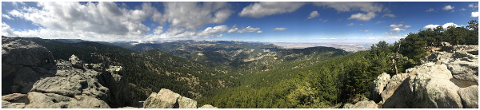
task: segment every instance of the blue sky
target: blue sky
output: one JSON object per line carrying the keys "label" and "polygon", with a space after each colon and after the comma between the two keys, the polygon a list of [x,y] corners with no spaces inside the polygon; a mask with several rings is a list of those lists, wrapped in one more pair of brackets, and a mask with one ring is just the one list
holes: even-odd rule
{"label": "blue sky", "polygon": [[460,26],[466,26],[468,21],[478,19],[478,2],[293,2],[183,2],[177,3],[171,2],[52,2],[2,2],[2,36],[39,37],[53,39],[80,39],[94,41],[138,41],[142,42],[170,40],[226,40],[272,42],[301,42],[318,43],[327,42],[331,43],[342,42],[377,42],[381,40],[392,42],[404,37],[409,33],[433,27],[453,25]]}

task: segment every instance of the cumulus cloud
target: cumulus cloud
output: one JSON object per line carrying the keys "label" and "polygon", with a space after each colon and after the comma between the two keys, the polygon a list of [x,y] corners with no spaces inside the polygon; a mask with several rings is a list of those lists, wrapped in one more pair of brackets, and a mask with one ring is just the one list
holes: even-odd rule
{"label": "cumulus cloud", "polygon": [[450,10],[454,9],[454,6],[449,5],[445,5],[447,6],[443,7],[443,10]]}
{"label": "cumulus cloud", "polygon": [[293,2],[295,3],[279,2],[259,2],[261,3],[257,3],[251,4],[248,6],[242,9],[242,10],[238,15],[242,17],[247,17],[260,18],[265,16],[277,14],[288,13],[292,12],[296,10],[305,4],[306,3],[301,3]]}
{"label": "cumulus cloud", "polygon": [[384,17],[392,17],[390,18],[397,17],[393,14],[389,13],[385,14],[381,17],[383,18]]}
{"label": "cumulus cloud", "polygon": [[[89,32],[99,34],[126,35],[132,36],[139,35],[143,35],[151,30],[140,22],[146,19],[150,12],[156,11],[156,9],[147,3],[143,5],[141,10],[132,10],[122,9],[116,6],[116,4],[111,2],[88,3],[82,4],[75,2],[38,2],[38,8],[30,7],[25,7],[20,10],[13,10],[7,13],[14,17],[22,18],[33,23],[34,25],[46,27],[48,29],[71,32]],[[152,9],[150,10],[144,10],[146,9]]]}
{"label": "cumulus cloud", "polygon": [[391,28],[398,28],[403,26],[403,24],[397,24],[399,25],[395,24],[391,24],[390,27]]}
{"label": "cumulus cloud", "polygon": [[12,19],[9,15],[3,14],[2,13],[2,17],[7,19],[12,20]]}
{"label": "cumulus cloud", "polygon": [[392,29],[391,30],[391,31],[395,31],[400,32],[401,31],[405,31],[405,29],[399,28],[394,28]]}
{"label": "cumulus cloud", "polygon": [[479,12],[471,12],[471,17],[478,17],[479,16]]}
{"label": "cumulus cloud", "polygon": [[392,28],[389,30],[398,32],[402,31],[405,31],[406,29],[404,28],[408,28],[411,26],[409,25],[405,25],[405,26],[402,24],[392,24],[388,27]]}
{"label": "cumulus cloud", "polygon": [[429,9],[424,12],[431,12],[436,11],[432,8],[429,8]]}
{"label": "cumulus cloud", "polygon": [[163,31],[163,26],[159,26],[153,30],[153,33],[157,35],[161,34]]}
{"label": "cumulus cloud", "polygon": [[230,29],[226,26],[228,25],[220,25],[218,26],[212,27],[208,27],[201,32],[197,34],[199,35],[197,36],[207,36],[216,34],[227,31]]}
{"label": "cumulus cloud", "polygon": [[352,3],[346,2],[316,2],[318,3],[314,3],[314,5],[319,6],[325,6],[331,8],[333,8],[339,12],[347,12],[355,10],[358,10],[366,12],[381,12],[383,7],[381,4],[379,4],[368,2],[350,2]]}
{"label": "cumulus cloud", "polygon": [[477,8],[478,6],[478,4],[477,4],[471,3],[473,4],[469,4],[468,7],[471,8]]}
{"label": "cumulus cloud", "polygon": [[368,21],[376,16],[377,15],[373,12],[370,12],[366,14],[362,13],[359,13],[351,15],[348,19],[350,20],[351,19],[356,19],[360,21]]}
{"label": "cumulus cloud", "polygon": [[408,28],[412,26],[410,25],[405,25],[404,28]]}
{"label": "cumulus cloud", "polygon": [[[169,22],[171,26],[176,27],[185,27],[188,29],[194,29],[199,28],[211,23],[222,23],[228,19],[232,12],[228,3],[220,2],[207,2],[203,3],[185,2],[164,2],[165,9],[165,13],[163,16],[163,21]],[[161,20],[159,20],[162,25]]]}
{"label": "cumulus cloud", "polygon": [[351,26],[355,24],[353,23],[351,23],[346,26]]}
{"label": "cumulus cloud", "polygon": [[[444,23],[446,24],[442,25],[443,30],[444,29],[448,29],[449,25],[450,26],[458,27],[458,25],[452,22],[448,22],[450,23]],[[430,24],[425,26],[424,25],[423,29],[434,29],[439,26],[441,26],[441,25]]]}
{"label": "cumulus cloud", "polygon": [[[212,3],[164,3],[164,15],[149,3],[144,3],[134,9],[127,9],[127,5],[121,6],[117,6],[117,4],[112,2],[101,2],[95,3],[89,2],[85,3],[71,2],[38,2],[36,7],[24,7],[17,10],[9,10],[1,16],[7,19],[16,17],[27,21],[31,21],[33,25],[39,26],[38,29],[20,31],[16,31],[10,28],[7,24],[3,23],[2,28],[7,36],[33,36],[47,38],[73,38],[96,41],[100,40],[105,41],[120,41],[143,40],[153,40],[173,38],[192,38],[209,36],[213,36],[222,32],[230,30],[226,25],[208,27],[201,31],[195,31],[199,28],[203,27],[207,24],[216,23],[224,23],[232,13],[229,3],[222,3],[218,2]],[[148,34],[152,30],[141,22],[149,19],[162,24],[154,29],[152,34]],[[170,28],[164,31],[164,24],[169,23]],[[240,30],[239,32],[248,32],[244,28],[244,31]]]}
{"label": "cumulus cloud", "polygon": [[368,21],[376,16],[376,12],[380,12],[383,10],[383,6],[380,4],[368,2],[358,2],[354,3],[340,2],[318,2],[313,4],[317,6],[322,6],[326,7],[333,8],[339,12],[349,12],[355,10],[359,10],[367,13],[362,13],[352,14],[350,18],[347,19],[356,19],[360,21]]}
{"label": "cumulus cloud", "polygon": [[242,29],[238,29],[235,24],[233,27],[228,30],[228,33],[238,33],[251,32],[255,32],[260,33],[264,32],[259,29],[261,28],[254,28],[250,26],[245,27],[247,28]]}
{"label": "cumulus cloud", "polygon": [[306,18],[309,19],[314,18],[319,16],[319,13],[316,11],[312,11],[308,17]]}
{"label": "cumulus cloud", "polygon": [[283,31],[287,29],[288,28],[283,27],[279,27],[271,30],[274,31]]}

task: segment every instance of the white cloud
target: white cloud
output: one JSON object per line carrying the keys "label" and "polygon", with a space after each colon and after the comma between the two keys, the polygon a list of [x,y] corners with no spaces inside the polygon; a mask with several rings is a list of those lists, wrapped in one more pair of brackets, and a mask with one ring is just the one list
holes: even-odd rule
{"label": "white cloud", "polygon": [[430,24],[425,26],[424,25],[423,29],[434,29],[439,26],[441,25],[436,25]]}
{"label": "white cloud", "polygon": [[351,23],[346,26],[351,26],[355,24],[353,23]]}
{"label": "white cloud", "polygon": [[429,12],[436,11],[432,8],[429,9],[424,12]]}
{"label": "white cloud", "polygon": [[358,25],[363,26],[365,24],[360,24]]}
{"label": "white cloud", "polygon": [[317,2],[313,4],[317,6],[327,6],[325,7],[333,8],[339,12],[347,12],[355,10],[358,10],[366,12],[381,12],[383,7],[381,4],[379,4],[368,2]]}
{"label": "white cloud", "polygon": [[[27,37],[32,36],[46,38],[71,38],[98,41],[134,41],[153,40],[177,38],[187,39],[201,37],[212,37],[222,32],[230,30],[226,25],[208,27],[201,31],[195,31],[199,28],[212,23],[223,23],[230,16],[232,12],[228,3],[183,3],[164,3],[165,13],[164,15],[149,3],[144,3],[134,9],[127,9],[127,6],[118,6],[114,3],[110,2],[101,2],[95,3],[89,2],[85,3],[71,2],[39,2],[36,7],[24,7],[17,10],[11,10],[1,16],[5,18],[7,16],[11,18],[15,17],[31,21],[33,25],[39,26],[39,28],[31,30],[16,31],[4,23],[1,25],[9,27],[2,27],[5,36],[22,36]],[[153,34],[148,34],[152,30],[141,22],[150,19],[161,24],[153,30]],[[165,31],[163,26],[166,22],[170,24],[170,28]],[[239,32],[250,32],[251,28],[239,30]]]}
{"label": "white cloud", "polygon": [[479,12],[471,12],[471,17],[478,17],[479,16]]}
{"label": "white cloud", "polygon": [[292,12],[296,10],[305,4],[306,3],[301,3],[295,2],[291,3],[285,2],[259,2],[261,3],[257,3],[251,4],[243,9],[238,15],[242,17],[247,17],[260,18],[265,16],[277,14],[288,13]]}
{"label": "white cloud", "polygon": [[[126,35],[132,36],[143,35],[151,30],[140,22],[145,20],[150,13],[157,10],[149,4],[142,5],[142,10],[130,10],[118,8],[115,3],[107,2],[92,3],[90,2],[83,4],[72,2],[39,2],[38,5],[39,8],[25,7],[19,11],[15,10],[8,12],[11,16],[22,18],[33,23],[35,25],[45,27],[45,28],[59,31],[88,33],[97,34]],[[144,10],[146,9],[152,9],[150,10]]]}
{"label": "white cloud", "polygon": [[467,9],[463,8],[461,9],[459,10],[461,11],[465,11]]}
{"label": "white cloud", "polygon": [[216,34],[227,31],[230,29],[226,26],[228,25],[220,25],[218,26],[212,27],[208,27],[201,32],[197,34],[199,35],[197,36],[208,36]]}
{"label": "white cloud", "polygon": [[2,13],[2,17],[7,19],[12,20],[12,19],[9,15],[3,14]]}
{"label": "white cloud", "polygon": [[449,5],[445,5],[447,6],[443,7],[443,10],[450,10],[454,9],[454,6]]}
{"label": "white cloud", "polygon": [[329,20],[327,19],[322,22],[327,22]]}
{"label": "white cloud", "polygon": [[207,2],[203,3],[187,2],[164,2],[165,9],[165,13],[160,21],[161,24],[165,21],[169,22],[171,26],[176,27],[185,27],[188,29],[194,29],[199,28],[211,23],[222,23],[228,19],[232,12],[228,3],[220,2]]}
{"label": "white cloud", "polygon": [[361,32],[368,32],[370,30],[358,30]]}
{"label": "white cloud", "polygon": [[410,25],[405,25],[404,28],[408,28],[412,26]]}
{"label": "white cloud", "polygon": [[395,24],[391,24],[390,27],[391,28],[398,28],[403,26],[403,24],[397,24],[399,25]]}
{"label": "white cloud", "polygon": [[374,12],[370,12],[366,14],[360,13],[355,14],[351,15],[348,19],[350,20],[351,19],[356,19],[360,21],[368,21],[373,18],[375,18],[376,14]]}
{"label": "white cloud", "polygon": [[274,31],[283,31],[287,29],[288,28],[283,27],[279,27],[271,30]]}
{"label": "white cloud", "polygon": [[368,35],[374,36],[376,34],[372,33],[368,33]]}
{"label": "white cloud", "polygon": [[[392,24],[388,27],[392,28],[389,30],[398,32],[402,31],[405,31],[407,29],[403,29],[405,28],[409,28],[411,26],[409,25],[405,25],[405,26],[402,24]],[[401,27],[405,27],[403,28],[401,28]]]}
{"label": "white cloud", "polygon": [[473,4],[469,4],[469,8],[477,8],[478,6],[478,4],[471,3]]}
{"label": "white cloud", "polygon": [[342,2],[318,2],[313,4],[317,6],[322,6],[326,7],[333,8],[339,12],[349,12],[355,10],[359,10],[367,13],[362,13],[352,14],[350,18],[347,19],[356,19],[362,21],[368,21],[376,16],[376,12],[380,12],[383,10],[383,6],[382,5],[377,3],[361,2],[352,3]]}
{"label": "white cloud", "polygon": [[384,22],[386,21],[377,21],[376,24],[379,24]]}
{"label": "white cloud", "polygon": [[308,17],[306,18],[309,19],[314,18],[319,16],[319,13],[316,11],[312,11]]}
{"label": "white cloud", "polygon": [[[458,27],[458,25],[453,23],[454,22],[448,22],[450,23],[446,23],[443,25],[442,26],[443,29],[447,29],[449,25],[450,26]],[[437,27],[442,25],[429,24],[429,25],[424,26],[423,29],[435,29]]]}
{"label": "white cloud", "polygon": [[390,18],[396,17],[394,14],[388,13],[384,15],[383,14],[382,18],[385,17],[392,17]]}
{"label": "white cloud", "polygon": [[5,36],[14,37],[18,37],[18,35],[14,33],[13,29],[11,29],[9,25],[4,22],[2,22],[2,35]]}
{"label": "white cloud", "polygon": [[159,26],[153,30],[153,33],[157,35],[161,34],[163,31],[163,26]]}
{"label": "white cloud", "polygon": [[391,30],[391,31],[395,31],[400,32],[401,31],[405,31],[405,29],[399,28],[394,28],[392,29]]}
{"label": "white cloud", "polygon": [[235,24],[233,27],[228,30],[228,33],[232,33],[234,32],[238,33],[251,32],[255,32],[259,33],[264,32],[259,29],[261,28],[254,28],[250,26],[245,27],[247,28],[242,29],[238,29]]}

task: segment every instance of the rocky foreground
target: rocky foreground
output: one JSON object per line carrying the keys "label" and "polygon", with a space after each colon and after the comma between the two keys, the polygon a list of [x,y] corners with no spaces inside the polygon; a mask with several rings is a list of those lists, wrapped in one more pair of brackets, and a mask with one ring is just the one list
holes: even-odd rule
{"label": "rocky foreground", "polygon": [[370,88],[371,93],[370,100],[366,100],[360,101],[355,104],[345,104],[343,108],[478,108],[478,45],[460,45],[458,46],[445,46],[439,51],[432,51],[431,54],[422,61],[422,65],[407,69],[405,73],[398,74],[391,76],[385,73],[379,75]]}
{"label": "rocky foreground", "polygon": [[[121,76],[122,70],[121,66],[85,63],[73,54],[68,60],[55,60],[49,50],[31,41],[2,37],[2,108],[117,108],[121,107],[136,108],[197,108],[197,101],[182,96],[167,89],[162,89],[157,93],[153,93],[148,97],[146,101],[137,101],[131,91],[126,81]],[[200,108],[216,108],[210,105],[205,105]]]}

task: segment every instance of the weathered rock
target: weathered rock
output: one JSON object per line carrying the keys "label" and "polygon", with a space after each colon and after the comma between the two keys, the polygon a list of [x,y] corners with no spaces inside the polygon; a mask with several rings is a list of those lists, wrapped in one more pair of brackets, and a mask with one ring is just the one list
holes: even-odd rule
{"label": "weathered rock", "polygon": [[[466,107],[464,108],[478,108],[478,45],[465,45],[451,46],[445,42],[442,51],[434,51],[427,57],[423,60],[421,65],[406,70],[407,73],[398,74],[393,76],[392,77],[381,94],[382,100],[379,104],[381,104],[383,108],[458,108]],[[380,75],[372,87],[378,87],[378,81],[382,80]],[[376,88],[371,88],[371,92],[373,95],[380,90]]]}
{"label": "weathered rock", "polygon": [[457,92],[459,88],[458,86],[457,86],[452,82],[448,79],[443,79],[436,74],[418,74],[415,78],[413,84],[413,90],[415,95],[412,100],[406,100],[409,101],[413,101],[411,107],[415,107],[418,108],[422,107],[431,108],[461,108],[463,107],[461,101],[461,99]]}
{"label": "weathered rock", "polygon": [[350,103],[345,103],[343,106],[343,108],[353,108],[354,105]]}
{"label": "weathered rock", "polygon": [[144,104],[144,108],[177,108],[179,107],[177,101],[177,99],[181,97],[179,94],[175,93],[172,91],[171,90],[162,88],[158,93],[153,93],[145,100]]}
{"label": "weathered rock", "polygon": [[28,95],[29,101],[30,99],[30,104],[27,105],[26,108],[109,108],[108,104],[101,100],[88,96],[80,95],[81,96],[69,97],[65,96],[56,94],[54,93],[45,93],[33,92],[29,92]]}
{"label": "weathered rock", "polygon": [[475,62],[463,61],[456,60],[456,61],[448,63],[447,65],[449,70],[451,71],[454,78],[459,80],[473,82],[478,82],[478,61]]}
{"label": "weathered rock", "polygon": [[[381,92],[382,102],[386,102],[397,90],[402,83],[403,83],[405,79],[409,78],[412,75],[408,73],[402,73],[400,74],[394,75],[390,80],[383,91]],[[392,99],[397,99],[401,98],[401,100],[403,96],[399,96],[399,98],[394,98]],[[391,98],[389,102],[393,101],[392,100]],[[387,105],[388,107],[388,102]],[[396,102],[395,100],[394,102]]]}
{"label": "weathered rock", "polygon": [[379,75],[375,81],[374,79],[374,81],[370,88],[370,91],[372,91],[370,95],[370,99],[375,100],[373,101],[378,102],[382,100],[381,94],[383,91],[385,87],[388,83],[390,79],[391,78],[389,74],[385,73],[383,73]]}
{"label": "weathered rock", "polygon": [[356,103],[356,104],[351,107],[352,108],[378,108],[378,106],[374,101],[370,100],[371,101],[360,101]]}
{"label": "weathered rock", "polygon": [[146,108],[197,108],[197,101],[191,99],[186,97],[184,97],[168,89],[163,88],[157,93],[153,92],[143,103],[143,107]]}
{"label": "weathered rock", "polygon": [[217,109],[217,107],[215,107],[209,104],[205,104],[207,105],[204,105],[198,109]]}
{"label": "weathered rock", "polygon": [[25,103],[13,103],[6,101],[2,101],[2,108],[25,108],[26,104],[25,106]]}
{"label": "weathered rock", "polygon": [[56,70],[55,62],[54,62],[52,54],[45,48],[31,41],[19,39],[12,38],[2,37],[2,85],[2,94],[21,93],[27,93],[32,87],[34,83],[38,80],[43,77],[53,76]]}
{"label": "weathered rock", "polygon": [[29,102],[28,98],[26,94],[14,93],[15,94],[11,94],[2,96],[2,108],[23,108],[27,105],[24,105],[29,103]]}
{"label": "weathered rock", "polygon": [[189,98],[185,97],[184,98],[183,96],[178,99],[179,108],[197,108],[197,101],[193,100]]}
{"label": "weathered rock", "polygon": [[471,86],[470,86],[466,88],[461,88],[458,90],[458,94],[459,94],[462,100],[462,104],[464,108],[478,108],[478,87],[477,85],[473,85]]}

